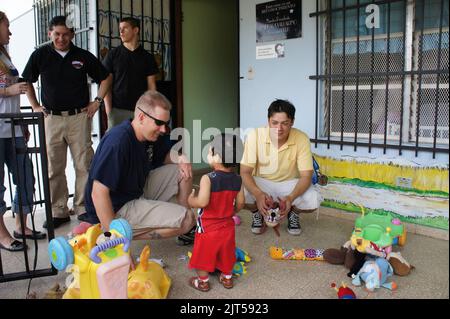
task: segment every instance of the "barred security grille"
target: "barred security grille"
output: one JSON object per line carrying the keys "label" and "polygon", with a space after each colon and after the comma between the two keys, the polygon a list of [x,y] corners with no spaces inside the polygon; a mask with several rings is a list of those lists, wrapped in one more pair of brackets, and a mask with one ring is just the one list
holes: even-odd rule
{"label": "barred security grille", "polygon": [[172,23],[171,19],[173,6],[173,0],[98,0],[98,11],[97,16],[98,22],[99,48],[100,58],[103,59],[109,50],[120,45],[121,41],[119,34],[119,23],[122,18],[131,16],[141,20],[141,42],[144,48],[153,54],[160,70],[157,80],[168,81],[172,81]]}
{"label": "barred security grille", "polygon": [[159,72],[156,76],[158,91],[164,94],[172,103],[173,107],[171,113],[172,123],[178,123],[175,125],[182,125],[182,114],[180,106],[182,102],[178,94],[180,88],[177,88],[179,76],[177,73],[176,65],[181,62],[181,56],[176,53],[175,46],[182,44],[177,42],[176,35],[181,33],[181,26],[175,16],[180,15],[181,9],[181,2],[173,0],[97,0],[97,14],[98,46],[99,58],[104,59],[110,49],[114,48],[120,45],[121,41],[119,33],[119,23],[122,18],[131,16],[140,20],[141,24],[140,37],[141,35],[141,44],[146,50],[154,55]]}
{"label": "barred security grille", "polygon": [[367,146],[370,152],[373,147],[383,148],[385,153],[388,148],[398,149],[400,154],[405,150],[424,151],[449,153],[449,114],[448,87],[449,25],[448,20],[449,0],[393,0],[389,1],[361,0],[316,0],[317,12],[309,14],[316,17],[317,43],[317,61],[316,75],[309,78],[316,80],[316,124],[315,143],[338,144],[342,149],[344,145],[353,145],[355,150],[360,146]]}
{"label": "barred security grille", "polygon": [[[32,163],[33,176],[27,175],[25,170],[18,169],[18,177],[15,183],[17,183],[16,187],[23,188],[22,182],[27,184],[27,179],[34,179],[34,183],[33,206],[35,210],[39,206],[44,208],[47,225],[48,242],[54,238],[54,229],[51,209],[46,148],[44,128],[44,118],[42,113],[4,113],[0,115],[0,121],[11,126],[13,146],[13,159],[16,159],[16,168],[17,162],[18,154],[22,154],[30,159]],[[37,241],[25,238],[22,240],[30,249],[25,249],[22,254],[19,252],[8,252],[5,250],[0,250],[0,283],[4,282],[57,275],[57,271],[51,264],[49,259],[47,263],[38,262],[38,255],[44,253],[38,249],[44,250],[47,248],[39,247]],[[22,127],[24,131],[29,131],[29,140],[25,148],[15,145],[16,127]],[[18,191],[19,214],[22,214],[22,193]],[[31,223],[30,227],[35,230],[34,221],[35,211],[30,214]],[[9,187],[11,202],[13,201],[12,185],[10,180]],[[22,224],[22,233],[24,233],[24,225]],[[10,176],[9,172],[5,170],[6,175]],[[19,175],[25,173],[25,176]],[[15,262],[11,262],[14,258]]]}
{"label": "barred security grille", "polygon": [[35,20],[37,25],[36,32],[37,46],[41,46],[50,43],[48,36],[48,29],[50,20],[55,16],[62,15],[68,16],[75,29],[75,36],[73,40],[74,44],[86,50],[89,50],[89,31],[93,29],[89,27],[89,9],[88,0],[34,0],[34,6]]}

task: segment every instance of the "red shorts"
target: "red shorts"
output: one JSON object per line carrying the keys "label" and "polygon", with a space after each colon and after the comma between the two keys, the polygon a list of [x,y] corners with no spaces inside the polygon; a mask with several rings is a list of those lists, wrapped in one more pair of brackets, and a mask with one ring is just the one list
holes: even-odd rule
{"label": "red shorts", "polygon": [[235,228],[233,224],[233,227],[228,227],[205,233],[196,233],[195,236],[194,245],[191,260],[190,258],[189,268],[210,272],[213,272],[217,269],[226,274],[231,274],[236,261],[235,250]]}

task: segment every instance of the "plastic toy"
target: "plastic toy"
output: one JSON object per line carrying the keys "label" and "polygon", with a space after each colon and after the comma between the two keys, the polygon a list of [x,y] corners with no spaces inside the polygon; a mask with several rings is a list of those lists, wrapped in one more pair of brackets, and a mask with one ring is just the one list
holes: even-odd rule
{"label": "plastic toy", "polygon": [[337,288],[335,283],[333,283],[332,282],[331,287],[335,289],[337,293],[339,299],[357,299],[355,294],[352,289],[348,288],[343,281],[341,285],[339,288]]}
{"label": "plastic toy", "polygon": [[352,281],[352,284],[356,286],[361,286],[363,281],[365,285],[366,289],[372,292],[377,288],[383,287],[388,289],[393,290],[397,289],[397,284],[394,282],[387,282],[387,279],[393,275],[393,268],[385,258],[379,258],[367,260],[363,266]]}
{"label": "plastic toy", "polygon": [[241,224],[241,218],[239,216],[235,215],[231,218],[233,218],[235,225],[237,225],[237,226]]}
{"label": "plastic toy", "polygon": [[140,255],[140,262],[136,269],[130,272],[128,279],[128,299],[164,299],[167,297],[171,284],[171,280],[161,266],[155,262],[149,261],[150,253],[150,246],[145,246]]}
{"label": "plastic toy", "polygon": [[386,257],[392,250],[392,245],[397,244],[398,243],[402,247],[406,242],[406,229],[399,219],[394,218],[390,215],[384,216],[373,214],[369,214],[365,215],[364,207],[360,206],[362,210],[362,216],[356,219],[354,230],[351,237],[351,243],[359,252],[371,254],[380,257]]}
{"label": "plastic toy", "polygon": [[323,249],[291,249],[287,250],[282,248],[272,246],[269,250],[270,258],[277,260],[293,260],[316,261],[323,261],[324,259],[323,255],[324,251]]}
{"label": "plastic toy", "polygon": [[[73,280],[62,298],[69,299],[125,299],[129,296],[136,297],[132,287],[136,287],[136,282],[140,283],[139,295],[145,298],[166,298],[170,280],[166,275],[162,277],[161,272],[165,272],[157,263],[149,263],[147,259],[142,258],[149,255],[149,248],[145,247],[141,255],[141,263],[135,270],[130,273],[131,259],[129,249],[132,233],[130,225],[123,219],[115,219],[110,225],[110,231],[103,233],[100,224],[89,227],[84,233],[80,233],[82,229],[78,229],[72,234],[79,234],[68,240],[63,237],[57,237],[49,243],[48,252],[53,266],[60,271],[67,270],[73,274]],[[154,289],[160,289],[159,295]]]}

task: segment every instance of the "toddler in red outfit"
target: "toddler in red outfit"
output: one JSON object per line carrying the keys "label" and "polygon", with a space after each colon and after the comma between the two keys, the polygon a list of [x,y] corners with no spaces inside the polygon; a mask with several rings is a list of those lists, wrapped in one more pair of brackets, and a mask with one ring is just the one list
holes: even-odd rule
{"label": "toddler in red outfit", "polygon": [[198,290],[206,292],[210,289],[209,280],[209,274],[217,269],[221,271],[219,281],[228,289],[233,287],[232,274],[233,267],[236,261],[235,252],[235,224],[233,218],[235,212],[239,212],[244,205],[244,195],[241,177],[232,171],[233,167],[238,166],[241,160],[243,147],[242,142],[238,136],[224,133],[213,138],[208,153],[208,162],[213,169],[211,173],[202,176],[198,195],[196,197],[194,189],[187,201],[191,207],[199,208],[193,252],[190,260],[189,267],[196,270],[198,276],[191,278],[189,282],[192,287]]}

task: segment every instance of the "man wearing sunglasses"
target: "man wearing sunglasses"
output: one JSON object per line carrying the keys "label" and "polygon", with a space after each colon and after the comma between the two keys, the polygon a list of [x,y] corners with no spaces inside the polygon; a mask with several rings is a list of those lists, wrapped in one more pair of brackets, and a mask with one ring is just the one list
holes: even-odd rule
{"label": "man wearing sunglasses", "polygon": [[[162,135],[167,134],[170,117],[171,104],[163,95],[155,91],[148,91],[141,96],[136,105],[134,119],[125,121],[110,130],[100,142],[91,165],[85,196],[88,219],[91,223],[101,223],[103,230],[107,232],[110,222],[115,218],[125,218],[133,228],[133,239],[158,239],[182,235],[190,231],[195,223],[195,217],[187,202],[188,195],[192,188],[192,167],[185,157],[177,154],[171,154],[170,150],[166,153],[162,152],[159,143],[162,139]],[[156,165],[157,157],[164,157],[163,165]],[[168,202],[176,195],[179,204]]]}

